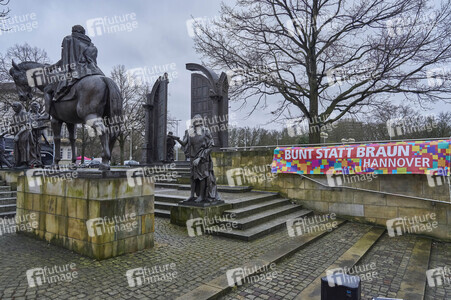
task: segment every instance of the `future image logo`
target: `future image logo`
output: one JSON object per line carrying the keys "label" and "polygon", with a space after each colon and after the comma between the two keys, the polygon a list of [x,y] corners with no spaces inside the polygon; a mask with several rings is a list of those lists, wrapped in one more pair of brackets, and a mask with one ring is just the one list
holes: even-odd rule
{"label": "future image logo", "polygon": [[86,21],[86,25],[87,35],[91,37],[100,36],[104,34],[108,34],[120,32],[130,32],[138,28],[138,22],[135,13],[129,13],[118,16],[119,15],[101,17],[89,19]]}
{"label": "future image logo", "polygon": [[110,234],[120,232],[130,232],[134,230],[138,227],[138,221],[137,217],[135,213],[132,213],[121,216],[108,217],[100,218],[95,218],[87,220],[86,223],[88,234],[90,237],[94,237],[101,236],[105,234]]}
{"label": "future image logo", "polygon": [[193,38],[197,35],[202,34],[201,27],[204,27],[212,25],[215,21],[219,21],[221,19],[217,16],[212,17],[208,17],[204,16],[206,17],[201,17],[189,19],[186,21],[186,25],[188,34],[189,37]]}
{"label": "future image logo", "polygon": [[40,67],[42,68],[36,68],[27,70],[26,73],[27,81],[29,86],[32,87],[36,87],[46,85],[48,81],[44,68]]}
{"label": "future image logo", "polygon": [[127,279],[128,286],[132,288],[139,287],[144,285],[153,284],[161,281],[170,282],[177,278],[178,274],[175,262],[168,264],[149,267],[141,267],[127,270],[125,275]]}
{"label": "future image logo", "polygon": [[438,227],[438,223],[436,219],[436,213],[430,213],[425,215],[410,217],[401,217],[390,219],[386,221],[387,231],[389,236],[392,237],[400,236],[406,233],[412,234],[413,233],[417,234],[423,232],[431,232]]}
{"label": "future image logo", "polygon": [[430,187],[434,187],[443,186],[448,178],[447,174],[447,170],[443,168],[437,168],[435,169],[429,170],[428,174],[426,175],[427,177],[428,184]]}
{"label": "future image logo", "polygon": [[78,273],[76,270],[76,263],[71,263],[69,264],[61,265],[57,265],[50,267],[44,266],[46,267],[35,268],[27,270],[26,274],[28,285],[31,288],[42,286],[44,284],[50,284],[60,282],[71,282],[78,277]]}
{"label": "future image logo", "polygon": [[336,220],[336,216],[335,212],[330,214],[322,215],[317,215],[310,217],[304,217],[293,219],[289,219],[286,223],[288,235],[291,237],[301,236],[305,234],[309,234],[315,232],[325,231],[329,231],[329,232],[338,227],[338,223]]}
{"label": "future image logo", "polygon": [[260,265],[255,265],[251,267],[242,267],[226,270],[226,275],[229,287],[240,286],[246,283],[254,284],[260,282],[270,281],[277,278],[278,274],[275,263],[270,263],[272,264],[259,266]]}
{"label": "future image logo", "polygon": [[445,266],[446,267],[441,267],[433,269],[427,270],[426,272],[427,280],[429,287],[437,287],[445,285],[451,285],[451,270],[449,267]]}

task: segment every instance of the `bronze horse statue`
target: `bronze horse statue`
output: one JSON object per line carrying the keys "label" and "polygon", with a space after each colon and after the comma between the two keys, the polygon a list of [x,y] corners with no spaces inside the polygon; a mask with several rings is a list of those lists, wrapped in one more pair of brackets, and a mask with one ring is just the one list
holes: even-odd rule
{"label": "bronze horse statue", "polygon": [[[67,127],[72,151],[72,162],[75,166],[76,159],[75,146],[76,124],[87,124],[93,128],[99,135],[103,151],[102,157],[101,170],[110,170],[111,152],[117,139],[120,134],[120,129],[123,116],[123,101],[120,90],[113,80],[107,77],[99,75],[92,75],[81,79],[71,88],[75,90],[70,93],[73,97],[63,101],[53,101],[50,111],[51,121],[51,125],[54,137],[54,166],[57,166],[61,158],[60,152],[62,123],[65,123]],[[12,67],[9,74],[13,77],[21,102],[32,98],[32,88],[27,77],[27,71],[32,71],[39,68],[43,70],[49,65],[33,62],[24,62],[17,64],[12,60]],[[44,79],[34,84],[36,88],[43,92],[46,87],[49,83]]]}

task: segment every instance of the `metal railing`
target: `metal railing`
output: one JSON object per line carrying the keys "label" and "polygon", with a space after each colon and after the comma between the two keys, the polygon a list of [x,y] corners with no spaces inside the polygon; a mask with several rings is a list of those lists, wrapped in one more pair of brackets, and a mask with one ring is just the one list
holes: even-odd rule
{"label": "metal railing", "polygon": [[[380,191],[365,189],[346,186],[337,186],[333,187],[329,185],[323,183],[319,181],[302,174],[297,174],[299,175],[303,178],[304,178],[322,186],[327,188],[338,189],[347,189],[361,191],[379,194],[393,196],[413,199],[425,201],[429,201],[434,203],[438,203],[451,204],[451,193],[450,196],[450,202],[433,199],[427,198],[408,195],[392,193],[388,192]],[[450,188],[450,180],[448,176],[448,184]]]}
{"label": "metal railing", "polygon": [[248,151],[246,150],[272,149],[278,147],[304,147],[325,146],[329,146],[350,144],[363,144],[380,143],[401,142],[424,141],[447,140],[451,140],[451,137],[443,137],[439,138],[415,139],[390,140],[368,141],[360,141],[341,143],[342,142],[330,143],[308,144],[279,145],[272,145],[256,146],[234,147],[230,147],[220,148],[220,150],[225,151],[237,151],[241,150]]}

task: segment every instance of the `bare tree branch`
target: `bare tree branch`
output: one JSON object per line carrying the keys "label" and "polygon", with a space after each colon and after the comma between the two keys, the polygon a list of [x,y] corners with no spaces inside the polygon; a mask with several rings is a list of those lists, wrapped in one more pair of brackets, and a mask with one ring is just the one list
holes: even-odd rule
{"label": "bare tree branch", "polygon": [[[261,95],[273,96],[278,94],[283,99],[273,114],[276,119],[295,114],[289,111],[286,101],[298,108],[298,114],[309,120],[312,126],[325,125],[361,110],[365,106],[374,106],[393,95],[400,95],[421,105],[450,100],[451,84],[449,70],[444,67],[451,62],[451,1],[445,0],[435,7],[425,0],[358,0],[354,1],[332,0],[238,0],[234,6],[223,4],[220,13],[220,19],[208,24],[196,24],[195,49],[210,67],[230,70],[229,80],[238,77],[241,84],[232,85],[231,97],[246,102],[255,98],[258,105],[266,105]],[[319,131],[310,136],[310,142],[319,143]]]}

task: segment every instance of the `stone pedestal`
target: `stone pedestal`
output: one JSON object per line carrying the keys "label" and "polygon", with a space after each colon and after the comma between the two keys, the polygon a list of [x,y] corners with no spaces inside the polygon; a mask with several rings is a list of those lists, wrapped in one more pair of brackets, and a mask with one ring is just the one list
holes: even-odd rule
{"label": "stone pedestal", "polygon": [[21,232],[58,246],[63,247],[86,256],[100,260],[154,247],[154,183],[145,183],[141,185],[130,186],[124,174],[113,174],[112,178],[92,178],[89,172],[79,171],[76,178],[60,178],[40,176],[22,176],[18,178],[17,195],[17,217],[22,223],[30,219],[30,215],[36,219],[38,225],[30,232]]}
{"label": "stone pedestal", "polygon": [[0,169],[0,179],[6,181],[6,182],[11,188],[14,192],[17,188],[17,183],[19,176],[23,176],[24,175],[24,171],[23,170],[5,169]]}
{"label": "stone pedestal", "polygon": [[232,204],[222,204],[211,206],[204,207],[200,206],[193,206],[180,204],[171,208],[171,223],[177,225],[186,227],[187,221],[192,219],[199,218],[213,220],[219,218],[223,215],[224,211],[228,210],[232,208]]}

